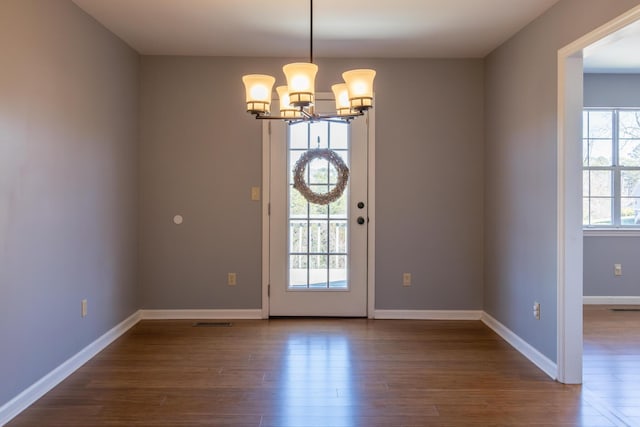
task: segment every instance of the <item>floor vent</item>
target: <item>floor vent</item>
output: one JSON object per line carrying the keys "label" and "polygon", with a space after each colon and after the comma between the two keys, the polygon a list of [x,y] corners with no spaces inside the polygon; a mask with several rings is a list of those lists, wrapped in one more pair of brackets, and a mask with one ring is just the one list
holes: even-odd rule
{"label": "floor vent", "polygon": [[612,308],[609,310],[616,312],[640,312],[640,308]]}
{"label": "floor vent", "polygon": [[197,322],[192,325],[195,327],[231,327],[233,323],[229,322]]}

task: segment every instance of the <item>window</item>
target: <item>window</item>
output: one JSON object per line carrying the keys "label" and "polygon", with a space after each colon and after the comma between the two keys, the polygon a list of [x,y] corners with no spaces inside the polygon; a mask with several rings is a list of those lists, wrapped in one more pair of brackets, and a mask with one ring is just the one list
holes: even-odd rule
{"label": "window", "polygon": [[583,223],[584,227],[613,228],[640,227],[640,109],[585,109],[583,113]]}
{"label": "window", "polygon": [[[347,265],[349,256],[348,233],[348,187],[339,199],[327,205],[310,204],[293,186],[293,172],[296,161],[310,148],[330,148],[341,156],[345,164],[349,164],[349,123],[325,122],[302,122],[289,125],[289,213],[288,217],[289,229],[289,290],[349,290]],[[306,170],[306,181],[314,192],[325,193],[335,186],[338,177],[337,172],[325,158],[312,160]]]}

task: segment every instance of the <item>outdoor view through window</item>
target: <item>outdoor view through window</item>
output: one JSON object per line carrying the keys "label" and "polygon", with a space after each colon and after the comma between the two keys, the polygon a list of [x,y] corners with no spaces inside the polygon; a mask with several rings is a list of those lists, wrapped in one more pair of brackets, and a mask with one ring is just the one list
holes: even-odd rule
{"label": "outdoor view through window", "polygon": [[[293,290],[348,290],[348,210],[349,184],[339,199],[327,205],[310,204],[293,185],[293,173],[294,165],[306,150],[316,148],[329,148],[338,154],[347,166],[349,163],[349,124],[323,121],[310,123],[306,122],[289,125],[289,213],[288,217],[289,231],[289,272],[288,289]],[[327,159],[314,159],[308,164],[305,180],[312,191],[319,194],[324,194],[330,191],[336,184],[338,176],[335,168]]]}
{"label": "outdoor view through window", "polygon": [[584,227],[609,228],[640,227],[640,110],[630,109],[586,109],[583,113],[583,223]]}

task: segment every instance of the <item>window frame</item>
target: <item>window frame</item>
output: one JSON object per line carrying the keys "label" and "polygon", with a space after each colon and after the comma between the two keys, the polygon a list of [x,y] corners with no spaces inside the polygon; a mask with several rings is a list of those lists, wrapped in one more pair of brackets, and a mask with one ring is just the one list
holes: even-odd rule
{"label": "window frame", "polygon": [[[585,165],[584,158],[584,144],[591,140],[599,138],[590,138],[588,124],[586,124],[586,135],[584,122],[581,142],[582,146],[582,162],[583,180],[585,171],[611,171],[611,220],[612,224],[599,224],[595,225],[584,222],[584,211],[583,213],[583,230],[598,231],[598,230],[609,231],[640,231],[640,224],[622,224],[622,173],[626,171],[636,171],[640,172],[640,165],[636,166],[624,166],[620,164],[620,148],[619,113],[622,111],[634,111],[640,113],[640,108],[620,108],[598,107],[585,107],[583,110],[583,121],[586,112],[604,112],[611,113],[611,166],[595,166]],[[582,191],[583,209],[584,210],[584,201],[589,200],[607,198],[602,196],[591,197],[592,188],[589,184],[589,195],[585,194],[584,187]]]}

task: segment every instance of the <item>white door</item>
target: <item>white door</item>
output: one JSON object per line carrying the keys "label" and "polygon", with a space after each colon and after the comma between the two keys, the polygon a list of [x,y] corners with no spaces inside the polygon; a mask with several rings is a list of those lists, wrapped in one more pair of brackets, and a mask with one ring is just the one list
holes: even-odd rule
{"label": "white door", "polygon": [[[367,316],[367,232],[368,226],[367,177],[367,117],[359,117],[350,123],[322,122],[289,124],[278,121],[270,121],[270,144],[269,289],[269,316]],[[336,152],[349,168],[348,183],[343,195],[337,200],[327,205],[310,204],[293,185],[295,163],[306,151],[314,148],[327,148]],[[325,194],[335,187],[338,174],[336,168],[326,159],[314,159],[308,163],[304,175],[307,187],[316,194]],[[331,111],[335,104],[319,100],[316,107],[320,111]]]}

